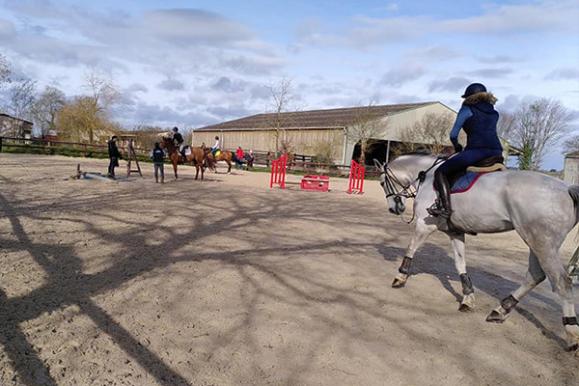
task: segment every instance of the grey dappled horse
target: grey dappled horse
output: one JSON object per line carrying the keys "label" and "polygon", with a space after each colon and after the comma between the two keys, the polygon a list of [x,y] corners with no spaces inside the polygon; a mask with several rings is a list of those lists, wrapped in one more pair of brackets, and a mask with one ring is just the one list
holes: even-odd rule
{"label": "grey dappled horse", "polygon": [[[446,232],[450,238],[453,249],[455,265],[461,279],[464,295],[459,309],[464,312],[474,308],[474,293],[471,281],[466,271],[465,254],[465,233],[494,233],[515,230],[530,248],[528,273],[522,285],[504,300],[487,317],[488,322],[503,322],[518,302],[536,286],[548,277],[554,292],[558,294],[562,303],[564,325],[570,350],[577,350],[579,346],[579,328],[572,296],[572,282],[559,256],[560,247],[579,219],[579,185],[570,186],[562,181],[536,172],[520,171],[504,171],[486,174],[480,177],[474,186],[466,192],[452,195],[453,214],[450,218],[455,229]],[[434,203],[436,196],[433,186],[433,173],[441,161],[434,156],[413,154],[401,156],[388,164],[378,164],[382,171],[381,183],[387,198],[390,212],[400,215],[405,211],[406,198],[414,198],[414,212],[416,220],[416,228],[398,273],[392,287],[403,287],[408,279],[412,259],[416,251],[433,231],[444,229],[441,219],[429,215],[426,209]]]}

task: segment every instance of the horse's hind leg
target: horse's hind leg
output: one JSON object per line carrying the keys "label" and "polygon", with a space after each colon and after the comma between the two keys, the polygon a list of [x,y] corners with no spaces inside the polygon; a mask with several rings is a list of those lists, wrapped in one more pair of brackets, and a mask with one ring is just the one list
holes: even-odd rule
{"label": "horse's hind leg", "polygon": [[412,264],[412,260],[418,248],[426,241],[427,237],[437,229],[436,225],[429,225],[425,223],[423,218],[418,218],[417,221],[415,231],[397,274],[392,284],[392,288],[399,288],[404,287],[410,275],[410,269]]}
{"label": "horse's hind leg", "polygon": [[529,264],[527,273],[524,281],[521,286],[510,295],[501,301],[501,304],[488,315],[486,321],[491,322],[501,323],[506,320],[513,308],[517,305],[520,300],[539,284],[545,280],[546,276],[541,266],[537,257],[532,250],[530,251],[529,258]]}
{"label": "horse's hind leg", "polygon": [[469,275],[466,270],[465,249],[465,234],[451,234],[450,236],[454,254],[455,266],[460,277],[462,285],[463,294],[463,298],[459,307],[459,311],[463,312],[472,311],[475,306],[475,302],[474,289]]}
{"label": "horse's hind leg", "polygon": [[579,326],[574,304],[573,293],[573,288],[572,281],[560,259],[556,249],[552,254],[543,255],[539,255],[539,261],[550,281],[553,291],[559,295],[562,304],[563,318],[563,323],[567,337],[568,350],[577,350],[577,356],[579,356]]}
{"label": "horse's hind leg", "polygon": [[515,307],[519,300],[544,279],[544,275],[549,278],[552,289],[559,297],[562,303],[563,319],[563,323],[567,337],[568,350],[578,350],[579,356],[579,327],[573,299],[573,293],[572,282],[561,261],[558,252],[558,248],[548,247],[550,248],[541,248],[536,252],[531,252],[530,256],[529,273],[526,279],[526,283],[518,289],[510,296],[501,302],[501,306],[493,311],[489,317],[497,310],[500,312],[505,311],[506,316]]}

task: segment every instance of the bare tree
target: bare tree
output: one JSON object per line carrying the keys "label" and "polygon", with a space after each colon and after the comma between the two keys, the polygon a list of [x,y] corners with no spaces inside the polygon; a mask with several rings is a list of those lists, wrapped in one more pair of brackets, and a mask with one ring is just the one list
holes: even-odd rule
{"label": "bare tree", "polygon": [[85,83],[83,87],[88,91],[89,95],[88,95],[92,100],[96,110],[101,111],[106,111],[119,97],[119,93],[112,81],[104,76],[93,73],[86,75]]}
{"label": "bare tree", "polygon": [[[36,82],[29,79],[22,79],[17,81],[12,81],[12,86],[8,89],[6,109],[12,116],[24,120],[32,120],[32,112],[35,99],[35,92]],[[20,121],[14,128],[16,131],[12,134],[18,137],[23,136],[24,122]]]}
{"label": "bare tree", "polygon": [[578,134],[569,138],[564,142],[563,147],[564,153],[566,154],[579,152],[579,134]]}
{"label": "bare tree", "polygon": [[397,153],[405,153],[415,151],[419,149],[425,149],[435,154],[441,154],[450,144],[449,136],[453,123],[453,116],[448,113],[440,114],[430,113],[423,116],[421,120],[414,123],[414,125],[405,129],[401,135],[402,143],[397,149]]}
{"label": "bare tree", "polygon": [[90,143],[94,143],[99,135],[107,135],[118,128],[116,124],[109,119],[109,109],[118,97],[119,94],[110,79],[92,73],[87,75],[84,87],[89,94],[77,97],[72,102],[64,106],[58,115],[58,123],[63,137],[67,137],[74,140],[83,141],[87,140]]}
{"label": "bare tree", "polygon": [[52,130],[56,130],[56,119],[58,111],[63,108],[66,102],[65,94],[60,90],[54,87],[47,86],[41,94],[37,98],[33,107],[33,115],[35,123],[37,124],[41,131],[42,136],[46,135]]}
{"label": "bare tree", "polygon": [[32,107],[35,100],[35,94],[36,82],[29,79],[24,79],[13,82],[13,83],[8,92],[8,105],[6,106],[9,112],[14,116],[21,119],[31,119]]}
{"label": "bare tree", "polygon": [[1,53],[0,56],[0,90],[6,84],[11,82],[11,77],[10,79],[11,72],[9,63],[5,56],[4,57]]}
{"label": "bare tree", "polygon": [[514,113],[508,112],[500,112],[499,119],[497,125],[497,133],[500,138],[508,138],[511,134],[516,126],[516,118]]}
{"label": "bare tree", "polygon": [[568,131],[568,122],[569,114],[559,101],[544,99],[539,100],[522,104],[517,110],[514,115],[514,121],[509,129],[502,134],[515,146],[521,149],[522,153],[519,158],[519,169],[525,169],[536,170],[540,168],[544,156],[547,149],[557,144]]}
{"label": "bare tree", "polygon": [[326,141],[318,141],[314,143],[309,146],[309,150],[311,150],[314,155],[313,160],[320,163],[332,164],[336,158],[336,151],[337,147],[336,144],[336,140],[333,138]]}
{"label": "bare tree", "polygon": [[345,128],[346,139],[351,143],[360,144],[361,154],[359,161],[363,166],[365,163],[367,151],[375,139],[377,137],[386,129],[387,125],[386,121],[380,119],[381,117],[373,113],[373,102],[368,103],[370,104],[357,109],[355,113],[354,119],[352,124]]}
{"label": "bare tree", "polygon": [[270,122],[268,122],[269,127],[274,129],[276,155],[281,149],[287,152],[290,150],[291,145],[285,137],[285,128],[291,125],[292,119],[292,114],[288,112],[290,108],[291,103],[294,98],[291,79],[286,78],[282,78],[278,83],[269,87],[271,95],[271,102],[273,113],[271,116]]}

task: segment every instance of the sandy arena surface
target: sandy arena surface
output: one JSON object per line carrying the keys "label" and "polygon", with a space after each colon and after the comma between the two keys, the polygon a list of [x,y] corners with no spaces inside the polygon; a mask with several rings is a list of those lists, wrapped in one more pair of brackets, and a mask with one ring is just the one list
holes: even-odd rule
{"label": "sandy arena surface", "polygon": [[[358,197],[345,194],[347,180],[331,179],[332,193],[299,192],[294,183],[285,191],[268,189],[268,174],[237,171],[230,175],[208,173],[206,181],[193,181],[193,168],[182,168],[178,182],[168,175],[166,185],[154,184],[151,164],[143,165],[146,178],[133,177],[115,182],[102,180],[66,180],[80,161],[83,170],[105,172],[108,161],[41,156],[0,154],[0,385],[491,385],[578,385],[579,360],[564,350],[560,307],[547,282],[522,301],[517,311],[502,325],[485,323],[486,314],[520,282],[526,270],[527,249],[515,233],[467,237],[467,262],[477,291],[477,310],[464,314],[457,311],[461,288],[450,254],[450,244],[443,234],[435,234],[415,256],[414,275],[403,290],[390,287],[411,233],[411,227],[389,213],[377,181],[367,181],[367,194]],[[574,241],[570,235],[564,247],[563,259],[569,260]]]}

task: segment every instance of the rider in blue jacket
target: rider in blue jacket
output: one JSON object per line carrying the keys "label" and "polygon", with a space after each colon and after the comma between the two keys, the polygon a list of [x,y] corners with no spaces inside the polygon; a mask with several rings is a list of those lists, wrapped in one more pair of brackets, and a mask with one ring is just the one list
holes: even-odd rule
{"label": "rider in blue jacket", "polygon": [[[468,86],[462,96],[464,100],[450,134],[450,139],[457,154],[450,158],[435,170],[434,185],[438,193],[438,201],[428,209],[429,214],[449,219],[452,212],[448,176],[455,174],[484,159],[502,155],[502,146],[497,133],[498,112],[493,108],[497,100],[492,93],[489,93],[484,85],[479,83],[473,83]],[[464,150],[458,141],[458,136],[462,127],[467,135],[467,144]]]}

